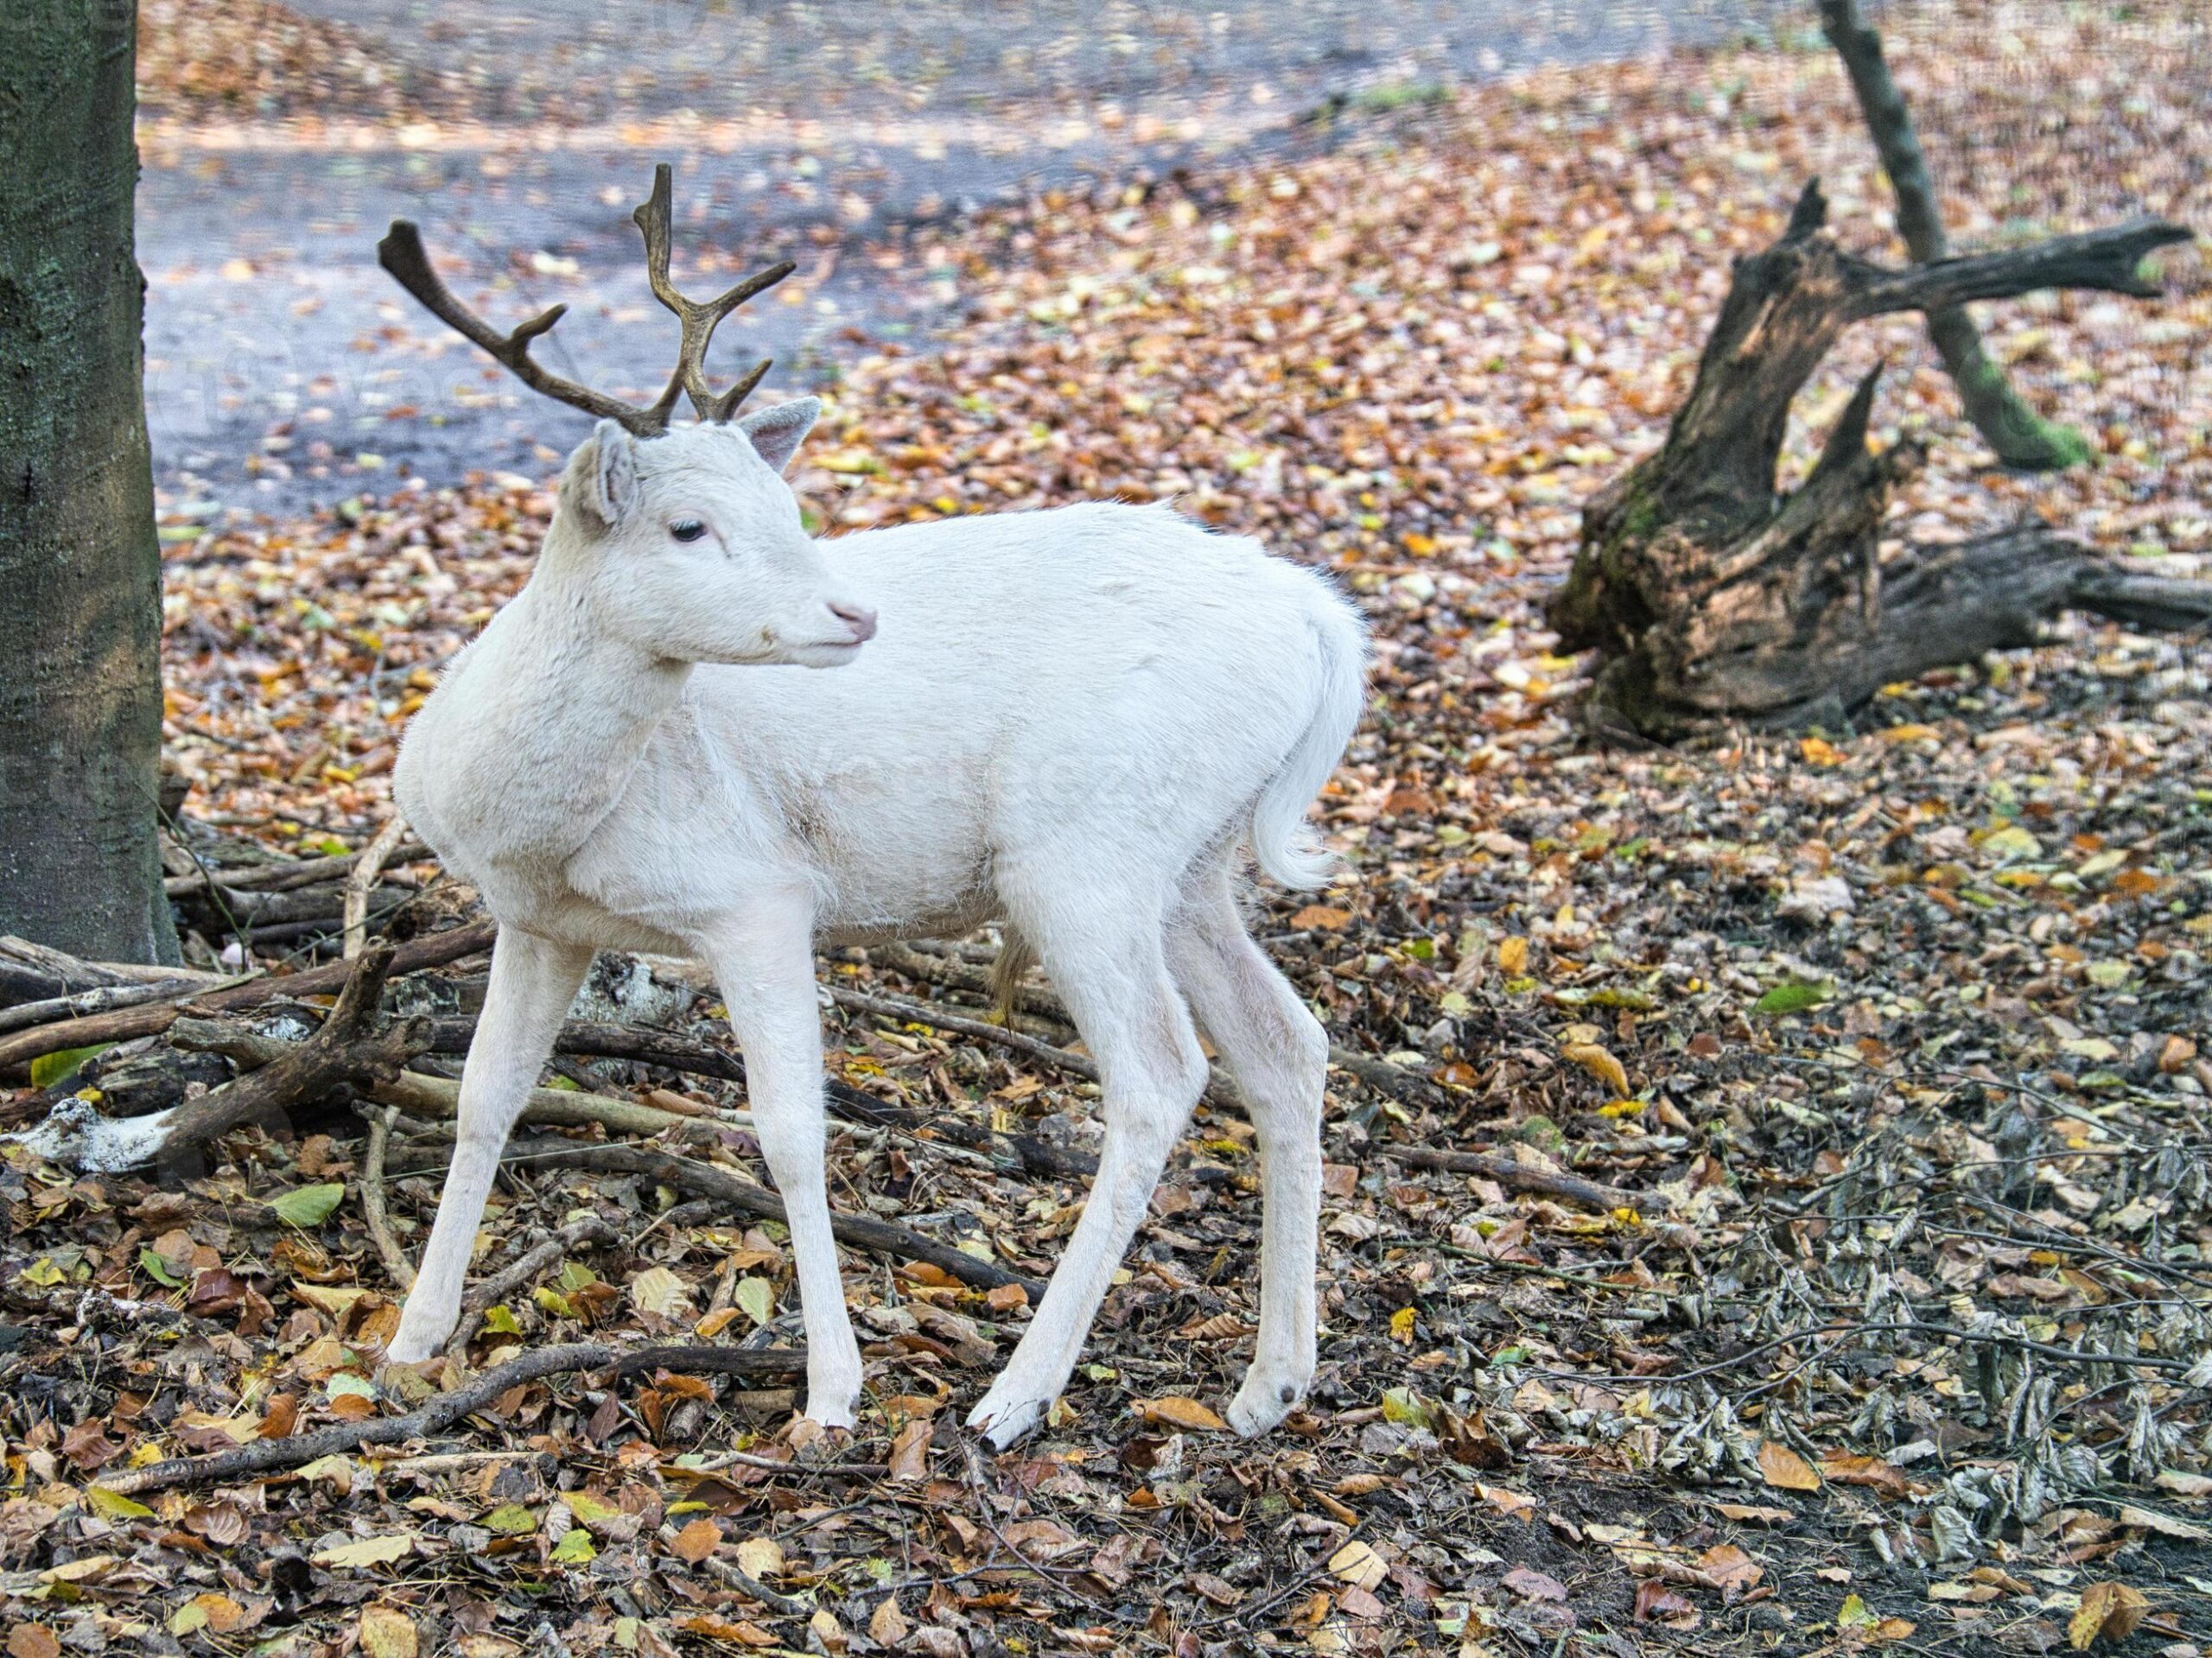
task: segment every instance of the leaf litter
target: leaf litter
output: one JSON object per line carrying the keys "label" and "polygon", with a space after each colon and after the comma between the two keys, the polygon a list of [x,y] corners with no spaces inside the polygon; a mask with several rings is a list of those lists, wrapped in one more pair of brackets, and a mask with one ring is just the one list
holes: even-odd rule
{"label": "leaf litter", "polygon": [[[938,1267],[847,1255],[872,1405],[849,1445],[794,1426],[787,1388],[662,1371],[526,1382],[433,1442],[326,1457],[257,1482],[119,1494],[130,1470],[414,1408],[430,1384],[378,1363],[399,1301],[364,1218],[361,1124],[350,1110],[233,1132],[200,1171],[81,1177],[10,1148],[4,1261],[7,1650],[368,1650],[1461,1651],[2196,1650],[2212,1636],[2206,1299],[2207,760],[2204,661],[2187,645],[2069,623],[2046,645],[1889,689],[1852,728],[1630,753],[1588,746],[1568,720],[1581,664],[1550,656],[1537,607],[1572,551],[1577,502],[1657,439],[1709,318],[1726,254],[1767,240],[1806,173],[1876,242],[1887,212],[1838,73],[1818,50],[1737,48],[1516,80],[1365,124],[1319,157],[1031,204],[947,227],[925,258],[972,295],[969,320],[929,354],[881,349],[852,365],[799,479],[817,522],[834,530],[1105,494],[1160,499],[1339,570],[1378,630],[1375,712],[1323,805],[1355,874],[1318,901],[1262,899],[1259,934],[1332,1026],[1319,1372],[1308,1405],[1268,1441],[1240,1443],[1214,1413],[1249,1348],[1257,1217],[1252,1136],[1234,1113],[1202,1106],[1068,1391],[1038,1441],[989,1464],[956,1426],[1027,1318],[1026,1293],[970,1289]],[[177,524],[165,540],[168,753],[191,785],[172,876],[348,850],[383,822],[395,740],[440,664],[521,583],[551,502],[541,480],[500,476],[277,524]],[[2140,314],[2063,301],[2000,317],[1995,337],[2037,402],[2093,434],[2100,464],[2054,480],[1991,476],[1913,328],[1865,331],[1894,363],[1890,414],[1942,440],[1900,511],[1914,534],[1973,531],[2025,508],[2195,575],[2205,549],[2207,283],[2189,254]],[[1992,5],[1884,12],[1962,241],[2001,233],[2012,176],[2049,176],[2056,105],[2129,149],[2109,196],[2049,202],[2054,229],[2139,206],[2208,223],[2202,86],[2154,73],[2160,54],[2205,53],[2201,16],[2138,7],[2135,23]],[[832,1014],[833,1200],[1033,1276],[1048,1273],[1083,1186],[1006,1156],[1014,1134],[1081,1158],[1096,1088],[1048,1064],[907,1019]],[[472,1283],[550,1243],[539,1274],[481,1312],[447,1380],[553,1341],[795,1341],[796,1293],[780,1228],[698,1207],[658,1181],[509,1163]],[[556,1083],[677,1106],[672,1144],[758,1178],[736,1082],[633,1061],[564,1058]],[[824,961],[829,981],[976,1014],[985,942]],[[638,962],[599,975],[613,1012],[713,1043],[710,991]],[[310,954],[336,922],[227,917],[187,899],[206,962]],[[1412,1159],[1446,1147],[1634,1193],[1604,1210]],[[470,912],[471,895],[404,853],[378,923],[428,931]],[[438,1187],[399,1137],[389,1178],[391,1227],[418,1253]],[[393,992],[453,1017],[482,967],[466,959]],[[156,1038],[79,1072],[113,1102]],[[1022,1028],[1071,1040],[1034,985]]]}

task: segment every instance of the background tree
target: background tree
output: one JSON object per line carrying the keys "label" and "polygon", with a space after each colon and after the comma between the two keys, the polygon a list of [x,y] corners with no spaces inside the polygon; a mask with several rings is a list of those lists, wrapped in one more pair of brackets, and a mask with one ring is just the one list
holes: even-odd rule
{"label": "background tree", "polygon": [[[1819,0],[1824,33],[1842,60],[1897,200],[1897,226],[1912,258],[1923,264],[1945,258],[1950,252],[1926,160],[1903,97],[1890,73],[1879,33],[1860,16],[1857,0]],[[2088,449],[2080,434],[2037,415],[2015,391],[2000,367],[1988,357],[1974,321],[1963,306],[1930,312],[1927,329],[1956,388],[1967,416],[2005,465],[2028,470],[2051,470],[2086,461]]]}
{"label": "background tree", "polygon": [[160,575],[143,390],[143,281],[133,248],[135,3],[131,0],[10,0],[0,29],[0,153],[10,159],[0,202],[0,930],[97,959],[175,961],[177,943],[160,877],[156,810],[162,710],[159,674]]}

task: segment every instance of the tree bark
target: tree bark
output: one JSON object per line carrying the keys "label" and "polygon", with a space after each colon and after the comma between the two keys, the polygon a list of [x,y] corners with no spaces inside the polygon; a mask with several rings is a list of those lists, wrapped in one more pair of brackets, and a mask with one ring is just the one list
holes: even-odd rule
{"label": "tree bark", "polygon": [[162,886],[156,835],[162,707],[159,679],[160,574],[143,393],[142,282],[133,248],[135,3],[128,0],[10,0],[0,17],[0,153],[9,157],[7,188],[0,193],[0,927],[85,956],[131,962],[177,962],[177,941]]}
{"label": "tree bark", "polygon": [[[1924,264],[1946,258],[1949,251],[1925,157],[1901,93],[1891,76],[1879,34],[1861,16],[1856,0],[1820,0],[1824,33],[1843,61],[1897,202],[1897,228],[1913,260]],[[2089,456],[2085,441],[2071,429],[2042,419],[2018,397],[1999,366],[1989,359],[1970,314],[1961,306],[1931,311],[1926,318],[1929,332],[1961,398],[1966,414],[2004,464],[2026,470],[2052,470],[2080,463]]]}
{"label": "tree bark", "polygon": [[1922,448],[1909,440],[1878,454],[1866,442],[1878,369],[1859,385],[1802,487],[1785,498],[1776,493],[1776,471],[1792,400],[1849,325],[1898,310],[1933,310],[2056,286],[2155,295],[2141,262],[2156,247],[2190,238],[2183,226],[2147,220],[2004,251],[1891,270],[1845,255],[1825,230],[1826,201],[1808,185],[1779,241],[1738,262],[1691,391],[1662,448],[1599,493],[1586,511],[1578,559],[1549,613],[1567,647],[1605,653],[1584,713],[1590,722],[1664,739],[1724,722],[1771,727],[1837,717],[1888,683],[2031,639],[2037,619],[2072,604],[2141,626],[2190,626],[2212,613],[2212,587],[2139,577],[2037,526],[1951,548],[1914,548],[1884,567],[1878,547],[1891,490],[1923,462]]}

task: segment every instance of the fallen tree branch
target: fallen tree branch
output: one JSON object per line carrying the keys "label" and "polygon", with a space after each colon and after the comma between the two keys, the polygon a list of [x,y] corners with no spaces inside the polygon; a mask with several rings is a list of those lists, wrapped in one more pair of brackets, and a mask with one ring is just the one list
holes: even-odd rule
{"label": "fallen tree branch", "polygon": [[341,1086],[365,1088],[396,1077],[423,1039],[420,1020],[401,1021],[374,1035],[367,1031],[397,954],[391,944],[381,942],[348,967],[350,975],[328,1018],[315,1034],[269,1064],[175,1107],[142,1118],[103,1118],[90,1102],[72,1098],[57,1106],[41,1124],[16,1138],[40,1155],[85,1172],[118,1172],[156,1162],[205,1143],[250,1120],[289,1109]]}
{"label": "fallen tree branch", "polygon": [[155,1034],[167,1029],[178,1015],[175,1004],[159,1002],[147,1005],[128,1006],[81,1017],[60,1019],[0,1037],[0,1071],[23,1064],[48,1054]]}
{"label": "fallen tree branch", "polygon": [[157,1002],[186,1000],[205,992],[209,988],[199,979],[178,979],[149,983],[101,987],[75,994],[22,1003],[0,1010],[0,1032],[11,1032],[63,1020],[78,1019]]}
{"label": "fallen tree branch", "polygon": [[1480,1153],[1391,1145],[1387,1153],[1408,1166],[1484,1177],[1512,1189],[1558,1197],[1604,1211],[1622,1209],[1641,1210],[1651,1205],[1656,1195],[1610,1187],[1562,1172],[1538,1169],[1507,1158]]}
{"label": "fallen tree branch", "polygon": [[1004,1026],[904,1000],[873,995],[834,983],[828,986],[830,995],[842,1005],[880,1017],[906,1023],[919,1024],[1004,1047],[1096,1083],[1101,1077],[1095,1060]]}
{"label": "fallen tree branch", "polygon": [[[987,968],[899,945],[869,947],[868,957],[912,978],[984,994],[988,988],[989,974]],[[1440,1090],[1424,1077],[1382,1059],[1332,1043],[1328,1064],[1347,1071],[1369,1085],[1408,1102],[1433,1103]],[[1073,1021],[1062,1003],[1048,989],[1026,985],[1020,987],[1016,1001],[1027,1011],[1073,1028]],[[1236,1105],[1233,1085],[1217,1074],[1208,1092],[1218,1103]],[[991,1039],[1004,1030],[995,1025],[970,1028],[974,1022],[957,1026],[937,1020],[941,1028],[951,1029]],[[910,1007],[918,1005],[887,1002],[887,1006]],[[833,985],[832,994],[845,999]],[[1050,1048],[1053,1055],[1067,1051]],[[933,1022],[933,1016],[918,1022]]]}
{"label": "fallen tree branch", "polygon": [[[786,1222],[783,1199],[768,1187],[722,1167],[644,1147],[537,1141],[510,1145],[502,1160],[526,1161],[536,1166],[566,1166],[649,1177],[671,1187],[715,1199],[753,1218]],[[1039,1282],[896,1224],[864,1217],[833,1213],[831,1228],[837,1240],[856,1249],[932,1266],[969,1286],[986,1289],[1019,1284],[1036,1303],[1046,1287]],[[422,1147],[400,1153],[411,1173],[449,1162],[449,1147]]]}
{"label": "fallen tree branch", "polygon": [[607,1370],[616,1376],[653,1368],[683,1373],[721,1373],[752,1378],[780,1378],[804,1375],[806,1356],[803,1350],[753,1350],[706,1344],[623,1349],[607,1342],[561,1344],[526,1352],[485,1372],[463,1387],[439,1394],[412,1413],[395,1417],[378,1417],[251,1444],[203,1457],[172,1459],[113,1475],[100,1488],[125,1496],[180,1486],[251,1480],[303,1465],[321,1458],[434,1435],[487,1405],[514,1387],[560,1374]]}
{"label": "fallen tree branch", "polygon": [[[744,1127],[744,1120],[734,1115],[690,1116],[613,1096],[567,1089],[532,1089],[520,1120],[537,1126],[574,1128],[604,1126],[611,1133],[652,1136],[675,1128],[714,1121]],[[263,1034],[226,1021],[181,1018],[168,1030],[169,1041],[178,1048],[222,1054],[245,1070],[256,1070],[278,1062],[303,1045]],[[379,1102],[435,1119],[454,1119],[457,1115],[461,1083],[451,1079],[404,1070],[389,1079],[372,1083],[368,1091]]]}
{"label": "fallen tree branch", "polygon": [[[192,1013],[206,1014],[233,1013],[278,998],[296,998],[333,992],[343,987],[354,964],[341,961],[290,975],[265,977],[200,997],[191,1005]],[[408,940],[396,946],[390,971],[396,976],[443,964],[490,950],[497,934],[496,922],[486,918],[450,930]]]}
{"label": "fallen tree branch", "polygon": [[[556,1040],[554,1052],[569,1056],[613,1058],[738,1083],[745,1081],[741,1057],[709,1044],[654,1030],[608,1022],[568,1020]],[[466,1054],[473,1039],[478,1021],[476,1014],[440,1016],[433,1022],[430,1051],[442,1054]]]}

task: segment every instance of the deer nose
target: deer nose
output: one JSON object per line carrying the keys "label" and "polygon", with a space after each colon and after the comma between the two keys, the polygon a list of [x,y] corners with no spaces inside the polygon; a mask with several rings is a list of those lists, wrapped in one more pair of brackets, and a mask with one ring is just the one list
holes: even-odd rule
{"label": "deer nose", "polygon": [[848,624],[856,643],[864,642],[872,638],[877,631],[876,612],[868,607],[847,601],[830,601],[828,607],[831,613]]}

